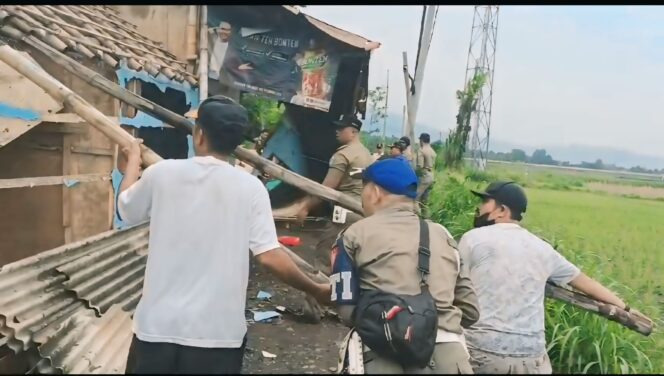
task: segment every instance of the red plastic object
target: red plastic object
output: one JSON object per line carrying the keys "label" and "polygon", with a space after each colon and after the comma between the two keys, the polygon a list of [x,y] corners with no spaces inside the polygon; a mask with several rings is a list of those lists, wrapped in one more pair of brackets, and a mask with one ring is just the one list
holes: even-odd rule
{"label": "red plastic object", "polygon": [[403,310],[403,308],[398,306],[394,306],[387,312],[386,317],[387,320],[392,320],[397,314]]}
{"label": "red plastic object", "polygon": [[278,241],[282,244],[286,246],[290,246],[292,247],[301,245],[301,240],[299,237],[291,236],[282,236],[278,238]]}

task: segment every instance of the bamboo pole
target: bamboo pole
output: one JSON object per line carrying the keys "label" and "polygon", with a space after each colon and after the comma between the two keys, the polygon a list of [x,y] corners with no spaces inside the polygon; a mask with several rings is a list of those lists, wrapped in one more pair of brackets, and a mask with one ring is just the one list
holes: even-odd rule
{"label": "bamboo pole", "polygon": [[610,320],[619,323],[624,326],[645,336],[651,335],[653,328],[653,323],[649,318],[638,312],[628,312],[613,305],[597,301],[581,293],[556,286],[551,284],[547,284],[545,292],[547,297],[562,301],[591,312]]}
{"label": "bamboo pole", "polygon": [[108,174],[80,174],[78,175],[54,176],[36,177],[5,179],[0,179],[0,189],[20,188],[29,187],[61,185],[65,184],[68,180],[74,183],[83,183],[105,181],[111,180],[111,176]]}
{"label": "bamboo pole", "polygon": [[[60,52],[33,36],[26,36],[23,40],[32,47],[40,51],[46,56],[72,74],[82,79],[87,83],[124,102],[160,120],[191,133],[192,123],[186,118],[156,104],[118,85],[73,59]],[[279,179],[308,193],[325,199],[360,214],[363,213],[361,203],[356,199],[343,193],[317,183],[282,167],[242,147],[238,147],[235,151],[235,155],[241,160],[250,164],[274,177]]]}
{"label": "bamboo pole", "polygon": [[[61,101],[70,106],[78,115],[115,142],[123,146],[128,146],[134,140],[132,136],[72,91],[56,80],[34,63],[7,45],[0,45],[0,59],[8,65],[35,83],[56,99]],[[652,332],[652,320],[640,314],[627,312],[617,307],[594,300],[584,295],[555,286],[547,286],[547,296],[554,298],[592,312],[623,325],[646,336]],[[346,195],[302,177],[256,155],[245,149],[237,148],[238,157],[245,156],[251,164],[253,159],[258,166],[262,166],[268,172],[283,173],[284,181],[288,183],[285,179],[295,179],[298,183],[304,180],[303,189],[307,192],[325,198],[335,196],[339,205],[344,201],[357,202]],[[324,283],[326,276],[288,249],[286,252],[301,269],[315,280]],[[160,161],[161,157],[148,148],[142,145],[142,157],[145,165],[150,165]]]}
{"label": "bamboo pole", "polygon": [[192,123],[184,117],[179,115],[152,102],[132,92],[109,80],[96,72],[45,43],[34,36],[27,35],[21,39],[27,44],[39,51],[54,62],[62,67],[68,72],[78,77],[90,85],[97,88],[110,95],[126,103],[167,123],[191,133]]}
{"label": "bamboo pole", "polygon": [[[88,123],[96,128],[108,137],[123,147],[129,147],[134,139],[131,135],[126,132],[116,123],[110,120],[102,113],[88,103],[82,98],[51,76],[40,67],[22,55],[17,51],[7,45],[2,45],[0,48],[0,58],[8,65],[43,89],[55,99],[62,102],[69,107]],[[144,163],[148,165],[160,161],[161,157],[151,150],[143,145],[141,145],[142,156]]]}
{"label": "bamboo pole", "polygon": [[197,40],[196,36],[197,32],[197,22],[199,13],[196,5],[189,5],[187,23],[187,27],[185,36],[186,44],[186,56],[187,60],[191,60],[195,61],[197,56],[197,51],[196,44]]}

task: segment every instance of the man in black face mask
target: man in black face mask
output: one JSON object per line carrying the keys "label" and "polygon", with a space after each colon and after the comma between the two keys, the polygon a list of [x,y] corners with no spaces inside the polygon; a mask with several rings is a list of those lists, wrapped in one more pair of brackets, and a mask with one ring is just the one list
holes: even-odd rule
{"label": "man in black face mask", "polygon": [[464,331],[474,373],[481,374],[550,374],[552,370],[546,350],[544,327],[544,311],[545,285],[548,281],[558,285],[568,284],[593,298],[629,311],[629,307],[612,292],[583,273],[555,250],[550,245],[520,226],[519,222],[527,207],[527,198],[522,188],[514,182],[502,181],[490,184],[484,192],[472,192],[483,200],[477,210],[474,223],[476,228],[463,235],[458,246],[462,264],[468,265],[470,276],[480,305],[480,319]]}
{"label": "man in black face mask", "polygon": [[474,228],[487,226],[495,224],[497,218],[504,218],[505,209],[509,210],[511,215],[509,219],[516,221],[520,221],[527,208],[527,198],[522,188],[518,185],[512,182],[505,182],[499,181],[491,184],[487,187],[486,192],[471,191],[473,194],[482,199],[482,203],[476,210],[474,221]]}

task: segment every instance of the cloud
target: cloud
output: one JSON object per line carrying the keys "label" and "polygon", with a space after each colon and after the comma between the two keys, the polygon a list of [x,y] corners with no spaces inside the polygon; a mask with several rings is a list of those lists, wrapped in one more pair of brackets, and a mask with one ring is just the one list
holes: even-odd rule
{"label": "cloud", "polygon": [[[663,156],[664,120],[662,105],[664,98],[661,62],[664,57],[664,9],[656,7],[520,6],[502,6],[500,10],[495,73],[491,137],[519,142],[526,145],[577,144],[614,147]],[[370,71],[370,86],[385,85],[386,70],[390,69],[390,112],[400,113],[405,100],[405,89],[401,66],[401,51],[407,51],[412,74],[414,66],[422,10],[421,6],[307,6],[305,12],[383,44],[372,56]],[[453,127],[458,106],[454,93],[463,87],[473,14],[473,6],[450,7],[441,5],[427,64],[418,113],[418,121],[446,130]]]}

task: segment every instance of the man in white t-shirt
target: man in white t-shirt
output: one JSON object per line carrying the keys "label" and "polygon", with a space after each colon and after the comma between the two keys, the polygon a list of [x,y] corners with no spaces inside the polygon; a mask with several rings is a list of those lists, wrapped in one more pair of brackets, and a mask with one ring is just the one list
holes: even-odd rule
{"label": "man in white t-shirt", "polygon": [[322,303],[330,304],[330,285],[314,283],[299,270],[278,243],[267,190],[256,177],[227,163],[230,155],[241,142],[247,125],[247,110],[225,97],[213,96],[200,105],[193,135],[195,157],[183,160],[165,160],[147,168],[138,180],[141,161],[139,142],[124,150],[128,161],[118,200],[119,214],[128,226],[150,220],[149,249],[142,296],[134,316],[134,335],[127,362],[127,373],[240,373],[246,338],[245,306],[249,269],[249,249],[258,262],[286,283],[313,296]]}
{"label": "man in white t-shirt", "polygon": [[612,292],[586,275],[561,255],[550,245],[519,225],[527,206],[527,198],[522,188],[513,182],[500,181],[490,184],[484,192],[472,192],[482,199],[475,218],[475,229],[468,232],[461,238],[458,248],[462,261],[470,270],[470,277],[479,301],[480,319],[464,331],[474,372],[480,374],[549,374],[553,371],[546,351],[544,316],[545,283],[550,282],[559,285],[569,285],[597,300],[629,310],[625,303]]}

